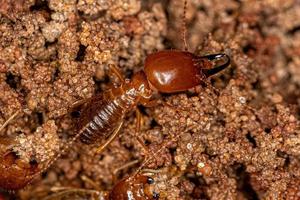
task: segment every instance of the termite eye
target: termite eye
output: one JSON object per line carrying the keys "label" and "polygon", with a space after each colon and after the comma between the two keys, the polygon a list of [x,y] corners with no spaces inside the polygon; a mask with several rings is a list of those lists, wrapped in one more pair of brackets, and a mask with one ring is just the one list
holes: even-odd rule
{"label": "termite eye", "polygon": [[155,192],[153,192],[153,198],[155,199],[159,199],[159,193]]}
{"label": "termite eye", "polygon": [[81,112],[79,111],[73,111],[72,113],[71,111],[71,116],[74,118],[79,118],[81,114]]}
{"label": "termite eye", "polygon": [[149,184],[153,184],[154,183],[154,179],[150,177],[147,177],[147,183]]}

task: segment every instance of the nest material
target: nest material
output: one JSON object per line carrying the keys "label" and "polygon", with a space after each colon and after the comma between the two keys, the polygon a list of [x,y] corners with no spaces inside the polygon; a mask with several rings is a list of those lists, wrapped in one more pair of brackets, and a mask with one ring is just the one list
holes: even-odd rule
{"label": "nest material", "polygon": [[[202,55],[219,52],[224,52],[230,55],[232,63],[230,68],[217,77],[213,78],[212,84],[219,92],[204,84],[189,92],[159,97],[171,106],[162,105],[144,110],[142,129],[139,134],[147,143],[149,148],[156,152],[164,141],[171,141],[146,167],[159,170],[153,175],[156,181],[155,188],[163,199],[299,199],[300,187],[300,131],[299,127],[300,79],[299,67],[300,57],[300,8],[298,0],[250,1],[193,0],[188,2],[187,11],[187,39],[190,50]],[[34,139],[35,130],[45,131],[61,138],[61,144],[74,136],[72,120],[66,113],[76,100],[87,98],[108,88],[107,74],[105,69],[109,63],[116,63],[127,76],[142,68],[145,57],[150,53],[158,50],[170,48],[182,48],[179,31],[182,27],[183,2],[173,0],[168,2],[111,0],[105,1],[68,1],[52,0],[46,1],[0,0],[0,125],[16,111],[26,107],[31,111],[23,114],[16,119],[1,133],[1,137],[19,137],[25,135],[31,138],[40,147],[39,140]],[[123,170],[114,176],[114,170],[133,160],[143,160],[143,151],[133,136],[135,132],[135,116],[130,113],[118,138],[100,155],[96,154],[94,146],[83,145],[79,141],[48,170],[43,177],[23,191],[14,194],[18,199],[38,199],[47,195],[51,186],[62,186],[84,188],[94,188],[89,183],[82,181],[81,176],[85,175],[104,190],[108,190],[123,176],[135,170],[138,165]],[[50,150],[38,148],[40,157]],[[53,126],[45,126],[50,120]],[[56,143],[52,148],[57,149]]]}

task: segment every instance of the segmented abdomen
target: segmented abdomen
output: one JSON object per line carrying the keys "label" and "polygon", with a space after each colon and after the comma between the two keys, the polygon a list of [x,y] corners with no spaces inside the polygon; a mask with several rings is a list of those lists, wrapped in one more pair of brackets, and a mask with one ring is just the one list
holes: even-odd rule
{"label": "segmented abdomen", "polygon": [[116,128],[124,117],[125,111],[122,107],[117,104],[114,100],[104,98],[103,94],[99,94],[91,99],[81,110],[81,115],[78,121],[78,129],[81,133],[80,139],[83,143],[88,144],[92,144],[98,142],[96,141],[101,141],[108,137]]}

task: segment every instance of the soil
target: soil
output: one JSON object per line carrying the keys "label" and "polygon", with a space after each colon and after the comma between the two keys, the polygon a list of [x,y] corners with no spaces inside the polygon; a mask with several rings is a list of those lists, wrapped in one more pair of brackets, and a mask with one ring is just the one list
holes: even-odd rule
{"label": "soil", "polygon": [[[186,12],[187,41],[189,51],[202,55],[224,52],[230,56],[231,64],[229,68],[189,91],[170,95],[159,94],[160,102],[157,107],[147,108],[141,107],[143,124],[138,134],[156,156],[143,167],[155,179],[154,190],[160,194],[160,199],[247,200],[264,199],[268,200],[279,199],[296,200],[300,199],[300,24],[300,0],[266,0],[262,1],[214,0],[188,0]],[[1,190],[0,199],[42,199],[53,193],[53,188],[65,187],[108,191],[122,178],[136,171],[143,162],[146,154],[136,139],[136,117],[134,112],[128,113],[118,137],[100,154],[96,153],[98,145],[84,145],[78,140],[49,167],[47,161],[55,160],[57,153],[76,134],[70,110],[76,101],[88,98],[111,87],[111,78],[107,70],[109,64],[116,64],[128,79],[135,72],[142,69],[145,58],[150,53],[165,49],[184,49],[181,31],[184,27],[182,15],[184,4],[182,0],[147,1],[131,0],[78,0],[63,1],[57,0],[0,0],[0,125],[19,110],[23,111],[0,132],[1,138],[13,138],[20,144],[15,147],[24,161],[29,162],[31,155],[47,169],[29,185],[25,189],[13,192]],[[130,162],[135,163],[123,169],[116,170]],[[86,193],[86,199],[94,199]]]}

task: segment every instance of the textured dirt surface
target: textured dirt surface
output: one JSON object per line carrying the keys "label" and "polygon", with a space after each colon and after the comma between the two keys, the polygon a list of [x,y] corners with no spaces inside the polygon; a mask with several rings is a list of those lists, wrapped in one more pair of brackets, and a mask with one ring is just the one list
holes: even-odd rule
{"label": "textured dirt surface", "polygon": [[[223,52],[231,56],[231,67],[207,82],[212,84],[204,84],[184,93],[158,96],[162,103],[153,108],[141,108],[143,123],[139,134],[153,152],[158,152],[155,159],[144,166],[145,171],[150,171],[155,181],[154,190],[160,193],[160,199],[209,199],[214,200],[279,199],[300,200],[300,89],[300,0],[237,1],[233,0],[189,0],[187,7],[187,38],[189,50],[200,55]],[[75,101],[88,98],[108,88],[111,84],[107,71],[108,64],[117,64],[127,78],[142,68],[144,60],[149,53],[164,49],[183,49],[183,42],[181,38],[183,4],[181,0],[160,1],[116,0],[99,1],[85,0],[74,1],[43,0],[0,0],[0,125],[18,110],[24,110],[0,134],[1,138],[15,138],[20,145],[15,146],[25,162],[33,155],[39,163],[44,164],[55,157],[55,152],[74,136],[74,120],[67,114]],[[96,146],[85,145],[78,141],[26,189],[9,194],[4,191],[0,192],[0,199],[41,199],[50,194],[53,187],[66,187],[87,189],[108,190],[121,178],[133,172],[140,166],[145,154],[134,136],[136,129],[136,118],[133,112],[128,114],[119,137],[101,154],[96,153]],[[140,161],[135,164],[116,172],[118,168],[133,161]],[[1,144],[1,150],[9,147]],[[86,194],[87,199],[92,199],[91,195]],[[89,181],[81,177],[89,177]]]}

